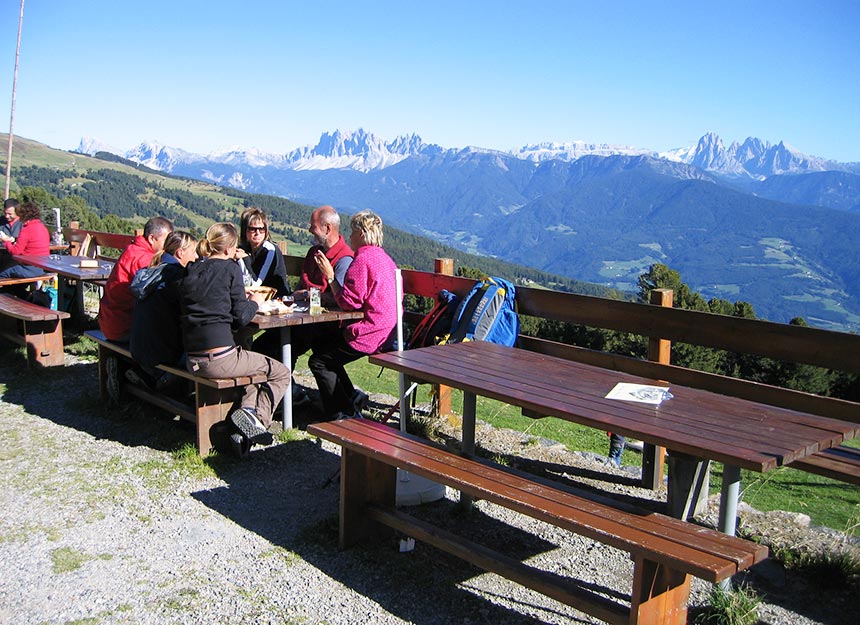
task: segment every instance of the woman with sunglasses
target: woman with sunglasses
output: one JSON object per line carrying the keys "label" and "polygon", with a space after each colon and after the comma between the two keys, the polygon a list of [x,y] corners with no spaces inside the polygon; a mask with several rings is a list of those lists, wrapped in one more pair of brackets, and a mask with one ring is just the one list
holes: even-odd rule
{"label": "woman with sunglasses", "polygon": [[268,229],[268,222],[266,214],[260,209],[256,207],[250,207],[241,214],[240,231],[240,249],[237,253],[237,258],[242,258],[243,274],[247,277],[245,285],[273,287],[276,291],[276,297],[280,297],[290,294],[291,290],[288,286],[283,256],[279,248],[271,242]]}

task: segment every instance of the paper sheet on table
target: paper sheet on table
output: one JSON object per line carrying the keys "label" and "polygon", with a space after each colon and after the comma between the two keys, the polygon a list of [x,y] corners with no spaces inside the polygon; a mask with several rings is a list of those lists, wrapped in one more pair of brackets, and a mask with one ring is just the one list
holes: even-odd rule
{"label": "paper sheet on table", "polygon": [[613,389],[605,396],[606,398],[627,401],[658,405],[664,400],[672,397],[669,391],[669,387],[662,387],[647,385],[628,383],[617,383]]}

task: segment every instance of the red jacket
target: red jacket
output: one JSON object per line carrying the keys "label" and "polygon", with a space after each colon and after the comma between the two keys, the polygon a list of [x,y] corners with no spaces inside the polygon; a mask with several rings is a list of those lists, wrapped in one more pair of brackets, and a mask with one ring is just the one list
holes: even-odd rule
{"label": "red jacket", "polygon": [[154,251],[148,241],[143,236],[137,236],[131,245],[127,247],[113,267],[104,289],[104,294],[100,302],[98,318],[99,325],[106,338],[110,340],[128,340],[132,324],[132,316],[135,299],[129,288],[135,273],[140,269],[149,265],[154,257]]}
{"label": "red jacket", "polygon": [[50,235],[47,229],[39,219],[32,219],[22,225],[21,230],[17,238],[15,243],[5,242],[6,250],[11,254],[50,255]]}
{"label": "red jacket", "polygon": [[[314,258],[316,251],[324,249],[321,246],[315,245],[308,252],[304,260],[298,288],[305,289],[316,287],[325,292],[328,287],[328,282],[323,275]],[[352,250],[341,234],[336,244],[324,253],[334,267],[341,258],[354,255]]]}

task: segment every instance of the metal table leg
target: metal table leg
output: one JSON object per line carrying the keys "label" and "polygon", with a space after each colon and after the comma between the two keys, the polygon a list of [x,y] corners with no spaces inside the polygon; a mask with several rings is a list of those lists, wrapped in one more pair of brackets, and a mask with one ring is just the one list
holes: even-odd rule
{"label": "metal table leg", "polygon": [[[293,427],[292,385],[292,369],[291,371],[283,401],[283,430],[290,429]],[[280,327],[280,336],[282,348],[282,361],[287,367],[291,369],[291,332],[290,326],[286,325]]]}

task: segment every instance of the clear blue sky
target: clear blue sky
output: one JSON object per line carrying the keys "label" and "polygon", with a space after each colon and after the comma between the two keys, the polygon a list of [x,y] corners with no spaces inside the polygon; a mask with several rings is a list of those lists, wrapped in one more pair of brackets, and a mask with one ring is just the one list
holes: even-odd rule
{"label": "clear blue sky", "polygon": [[[663,150],[690,145],[708,131],[716,131],[726,143],[752,136],[773,142],[783,140],[805,153],[845,161],[860,161],[860,4],[857,0],[674,2],[648,1],[408,1],[185,0],[134,2],[120,0],[26,0],[14,133],[64,149],[75,148],[82,136],[98,138],[122,150],[149,139],[200,153],[235,145],[279,153],[316,142],[323,131],[364,129],[388,140],[410,131],[445,147],[517,148],[531,142],[581,140]],[[8,128],[20,0],[0,0],[0,132]]]}

